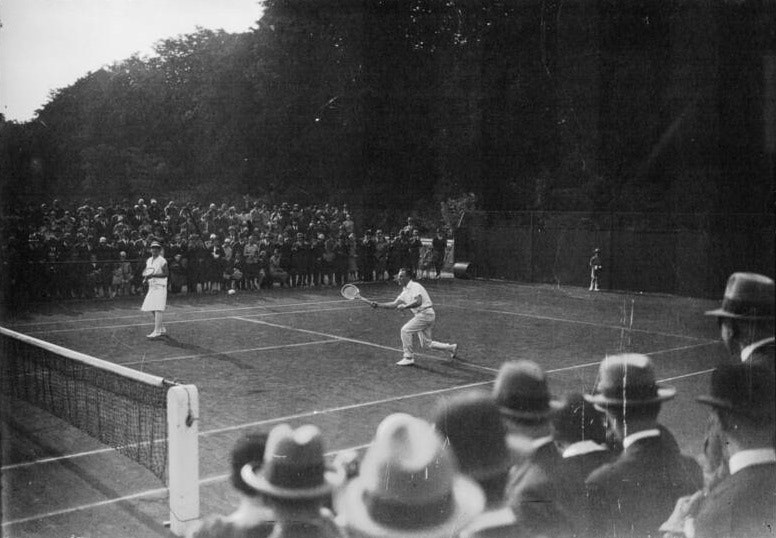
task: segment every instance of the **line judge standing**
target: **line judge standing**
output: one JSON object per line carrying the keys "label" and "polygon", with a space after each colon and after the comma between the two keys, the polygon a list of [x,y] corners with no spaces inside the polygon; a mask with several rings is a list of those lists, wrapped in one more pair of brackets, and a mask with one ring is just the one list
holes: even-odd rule
{"label": "line judge standing", "polygon": [[383,308],[403,310],[408,309],[415,315],[401,329],[401,337],[403,348],[403,358],[395,364],[403,366],[414,364],[413,335],[417,334],[422,348],[426,348],[447,351],[452,359],[456,358],[458,345],[438,342],[432,340],[432,330],[435,320],[435,314],[431,300],[427,292],[423,286],[412,279],[412,271],[408,268],[402,268],[396,278],[397,283],[403,288],[402,292],[394,301],[385,303],[371,302],[372,308]]}
{"label": "line judge standing", "polygon": [[153,241],[150,246],[151,255],[146,262],[146,267],[143,273],[144,277],[144,281],[148,283],[148,291],[142,306],[141,310],[147,312],[153,312],[154,320],[154,330],[146,337],[153,339],[166,335],[166,330],[163,324],[163,313],[166,307],[167,294],[168,266],[165,258],[161,256],[161,244],[157,241]]}

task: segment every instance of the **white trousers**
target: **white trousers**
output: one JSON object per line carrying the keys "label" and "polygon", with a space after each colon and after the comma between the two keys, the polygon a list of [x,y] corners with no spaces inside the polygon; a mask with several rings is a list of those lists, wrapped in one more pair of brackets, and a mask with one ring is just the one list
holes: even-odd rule
{"label": "white trousers", "polygon": [[403,349],[403,357],[411,359],[414,357],[413,344],[413,335],[417,334],[421,348],[442,350],[451,352],[454,348],[454,344],[437,342],[432,340],[432,330],[435,320],[435,314],[433,310],[429,309],[418,313],[401,328],[401,337]]}

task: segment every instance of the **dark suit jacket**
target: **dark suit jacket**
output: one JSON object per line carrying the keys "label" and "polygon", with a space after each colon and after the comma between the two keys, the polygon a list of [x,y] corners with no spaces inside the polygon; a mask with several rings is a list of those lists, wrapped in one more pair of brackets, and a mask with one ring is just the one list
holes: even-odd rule
{"label": "dark suit jacket", "polygon": [[746,364],[762,367],[772,372],[776,371],[776,343],[771,342],[755,348],[747,359]]}
{"label": "dark suit jacket", "polygon": [[537,448],[528,461],[515,467],[511,470],[506,492],[508,503],[514,512],[519,525],[528,530],[529,535],[543,535],[557,537],[567,537],[575,534],[568,501],[569,492],[566,486],[563,470],[564,466],[563,459],[551,441]]}
{"label": "dark suit jacket", "polygon": [[638,440],[627,448],[613,463],[605,465],[592,473],[587,480],[590,517],[593,523],[592,535],[598,536],[627,537],[656,536],[660,526],[671,514],[678,498],[693,493],[702,487],[702,474],[700,466],[692,458],[682,455],[674,438],[669,431],[661,427],[661,436]]}
{"label": "dark suit jacket", "polygon": [[565,483],[567,490],[567,500],[576,535],[581,536],[591,536],[593,526],[588,504],[588,494],[585,482],[588,476],[594,471],[600,467],[611,462],[617,456],[608,450],[580,454],[563,459]]}
{"label": "dark suit jacket", "polygon": [[695,537],[700,538],[748,538],[771,537],[776,533],[776,464],[771,463],[747,467],[726,478],[713,489],[705,500],[695,520]]}

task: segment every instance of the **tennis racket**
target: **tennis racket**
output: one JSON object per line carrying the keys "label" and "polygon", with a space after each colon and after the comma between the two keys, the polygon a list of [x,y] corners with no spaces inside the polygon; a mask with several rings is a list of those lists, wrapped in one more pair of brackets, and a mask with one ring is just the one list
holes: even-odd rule
{"label": "tennis racket", "polygon": [[358,299],[371,304],[371,301],[362,297],[359,290],[355,285],[351,284],[345,284],[341,289],[341,294],[345,299],[351,300]]}
{"label": "tennis racket", "polygon": [[144,269],[142,273],[142,276],[146,278],[152,276],[154,273],[155,275],[155,269],[151,267],[148,267]]}

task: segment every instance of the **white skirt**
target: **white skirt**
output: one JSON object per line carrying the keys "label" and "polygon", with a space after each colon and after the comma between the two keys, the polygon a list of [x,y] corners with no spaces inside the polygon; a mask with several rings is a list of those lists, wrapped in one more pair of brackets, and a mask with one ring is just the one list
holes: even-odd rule
{"label": "white skirt", "polygon": [[167,291],[167,287],[166,282],[163,284],[159,282],[150,281],[149,284],[149,289],[142,305],[141,310],[144,311],[164,311],[166,307]]}

